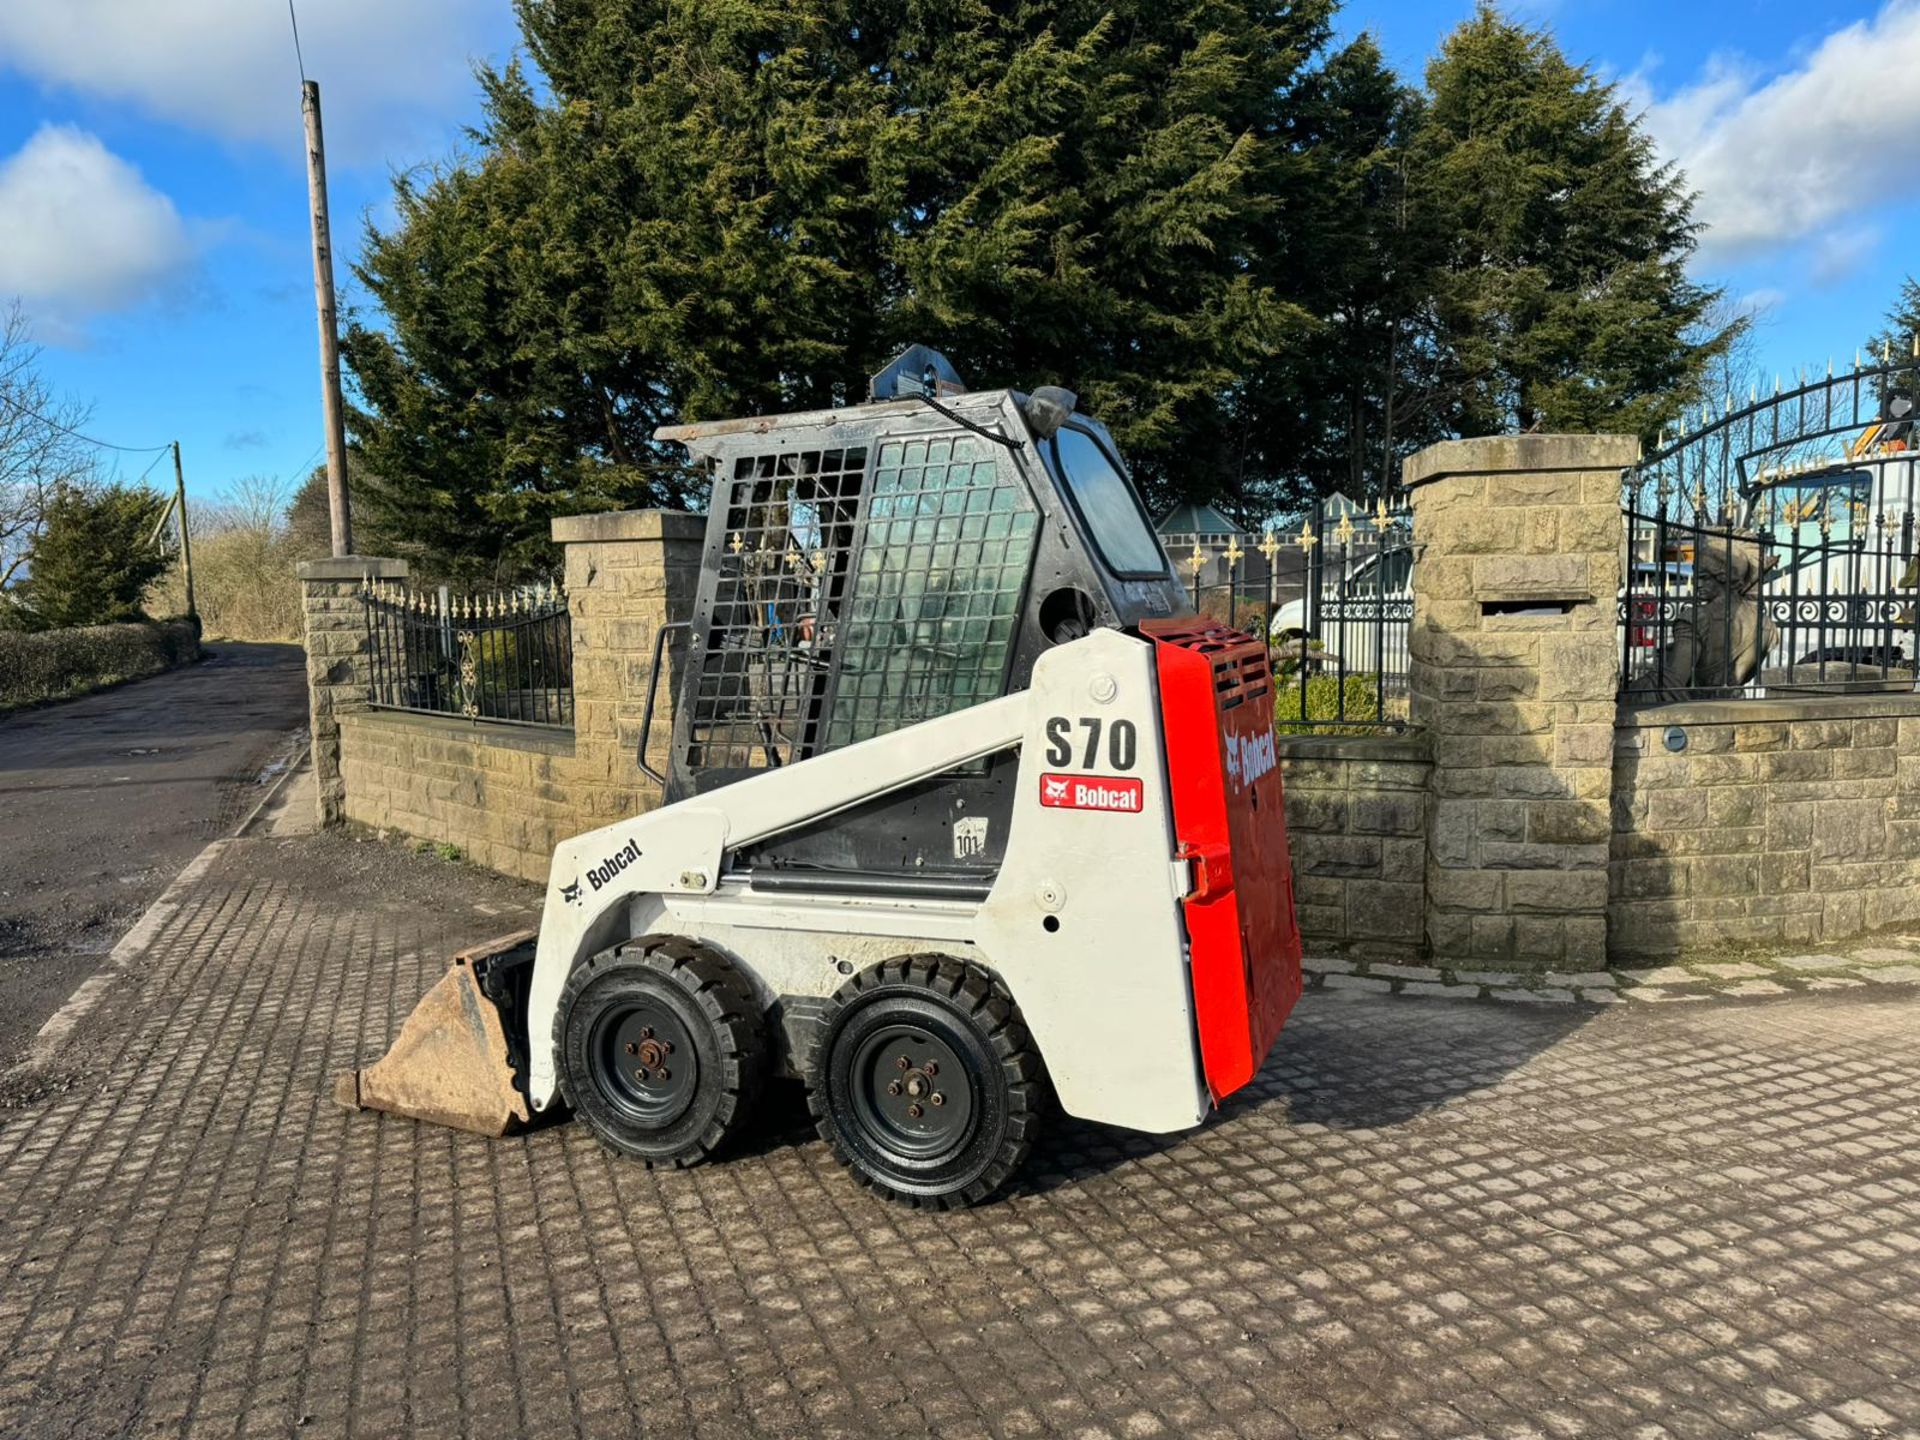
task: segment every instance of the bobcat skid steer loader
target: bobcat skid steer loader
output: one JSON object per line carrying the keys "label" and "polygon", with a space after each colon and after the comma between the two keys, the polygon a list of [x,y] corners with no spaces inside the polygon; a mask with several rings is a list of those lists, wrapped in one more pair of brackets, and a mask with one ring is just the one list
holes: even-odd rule
{"label": "bobcat skid steer loader", "polygon": [[387,1057],[336,1082],[341,1101],[495,1134],[565,1103],[612,1149],[658,1166],[702,1162],[752,1120],[763,1081],[781,1071],[804,1080],[821,1135],[858,1178],[891,1198],[931,1208],[990,1197],[1023,1162],[1052,1095],[1070,1116],[1156,1133],[1192,1127],[1257,1072],[1300,992],[1300,956],[1272,719],[1273,681],[1263,643],[1192,614],[1107,433],[1059,389],[965,393],[942,356],[915,346],[874,379],[869,403],[828,411],[667,428],[714,476],[705,555],[680,675],[663,807],[565,842],[556,850],[539,930],[464,953],[411,1017]]}

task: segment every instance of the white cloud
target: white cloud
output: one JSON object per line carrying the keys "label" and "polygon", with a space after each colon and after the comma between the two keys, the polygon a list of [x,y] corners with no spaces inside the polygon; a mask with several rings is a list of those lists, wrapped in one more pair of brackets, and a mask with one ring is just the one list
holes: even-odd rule
{"label": "white cloud", "polygon": [[1809,282],[1817,288],[1833,288],[1850,279],[1868,263],[1884,238],[1880,225],[1856,218],[1846,225],[1838,226],[1817,236],[1808,244],[1807,271]]}
{"label": "white cloud", "polygon": [[[1647,121],[1665,156],[1678,162],[1700,196],[1695,215],[1707,225],[1701,252],[1708,263],[1735,262],[1812,235],[1832,236],[1858,216],[1906,194],[1911,182],[1912,156],[1920,140],[1920,88],[1907,80],[1920,70],[1920,0],[1890,0],[1875,17],[1835,30],[1780,74],[1766,77],[1742,60],[1719,59],[1697,82],[1647,107]],[[1859,258],[1873,241],[1864,236],[1829,238],[1828,271]],[[1644,82],[1638,76],[1624,87],[1630,97],[1644,94]]]}
{"label": "white cloud", "polygon": [[1761,287],[1740,295],[1733,303],[1734,313],[1751,320],[1758,321],[1768,318],[1790,298],[1785,291],[1775,287]]}
{"label": "white cloud", "polygon": [[[274,143],[296,153],[300,144],[299,80],[285,5],[262,0],[7,0],[0,4],[0,65],[53,86],[136,105],[154,116],[231,141]],[[473,108],[472,53],[509,41],[505,6],[466,0],[309,0],[301,6],[301,39],[307,74],[322,85],[329,153],[344,163],[380,161],[394,148],[402,161],[417,158],[411,146],[437,135],[440,121]]]}
{"label": "white cloud", "polygon": [[16,154],[0,162],[0,296],[20,296],[48,338],[68,338],[90,315],[131,305],[164,291],[191,266],[195,251],[184,222],[168,197],[151,187],[134,167],[109,151],[97,137],[76,128],[50,125],[39,129]]}

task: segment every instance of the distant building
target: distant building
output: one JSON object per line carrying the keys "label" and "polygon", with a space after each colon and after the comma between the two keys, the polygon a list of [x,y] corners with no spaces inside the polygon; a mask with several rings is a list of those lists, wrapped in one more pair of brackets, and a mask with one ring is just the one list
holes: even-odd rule
{"label": "distant building", "polygon": [[[1174,563],[1175,572],[1190,589],[1196,580],[1190,556],[1197,543],[1209,558],[1200,570],[1199,583],[1204,597],[1217,602],[1228,584],[1228,563],[1223,554],[1231,542],[1238,542],[1241,557],[1234,571],[1240,596],[1262,602],[1268,595],[1268,558],[1258,549],[1263,535],[1245,530],[1210,504],[1183,503],[1176,506],[1154,526],[1164,548]],[[1275,595],[1280,604],[1297,597],[1303,591],[1301,578],[1305,567],[1296,537],[1283,528],[1276,530],[1284,547],[1275,554]],[[1217,591],[1214,597],[1205,597],[1204,591]]]}
{"label": "distant building", "polygon": [[1177,506],[1158,522],[1155,528],[1169,552],[1177,556],[1181,548],[1189,550],[1196,541],[1204,546],[1223,547],[1230,537],[1247,537],[1248,532],[1224,516],[1212,505],[1184,503]]}

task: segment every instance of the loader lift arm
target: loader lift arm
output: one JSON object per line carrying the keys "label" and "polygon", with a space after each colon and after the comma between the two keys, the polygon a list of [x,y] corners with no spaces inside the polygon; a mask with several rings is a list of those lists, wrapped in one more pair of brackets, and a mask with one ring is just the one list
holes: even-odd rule
{"label": "loader lift arm", "polygon": [[[627,903],[635,894],[710,895],[720,886],[725,854],[765,838],[815,822],[1019,744],[1028,725],[1029,696],[1018,693],[814,757],[806,765],[768,770],[703,796],[573,838],[556,849],[540,930],[538,957],[528,1004],[531,1035],[545,1034],[566,979],[576,964],[622,935]],[[535,1109],[546,1109],[557,1093],[551,1054],[536,1044],[527,1088]],[[591,873],[631,846],[636,855],[610,882],[594,888]]]}

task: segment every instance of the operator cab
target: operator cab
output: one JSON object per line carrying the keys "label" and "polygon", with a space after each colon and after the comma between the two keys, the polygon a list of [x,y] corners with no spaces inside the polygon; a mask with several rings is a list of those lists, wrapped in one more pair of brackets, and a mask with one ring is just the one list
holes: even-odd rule
{"label": "operator cab", "polygon": [[[668,802],[1027,688],[1038,655],[1100,627],[1125,629],[1191,611],[1109,433],[1060,388],[967,392],[943,356],[915,345],[872,378],[868,402],[847,408],[661,428],[655,438],[682,442],[713,474],[705,553],[676,708],[667,795]],[[914,877],[932,889],[949,880],[968,893],[991,878],[1004,842],[1017,756],[999,756],[873,805],[872,812],[780,840],[776,850],[754,857],[756,888],[785,871],[796,885],[831,872]]]}

